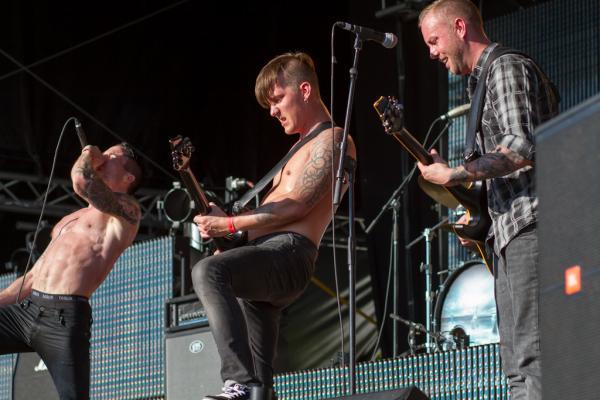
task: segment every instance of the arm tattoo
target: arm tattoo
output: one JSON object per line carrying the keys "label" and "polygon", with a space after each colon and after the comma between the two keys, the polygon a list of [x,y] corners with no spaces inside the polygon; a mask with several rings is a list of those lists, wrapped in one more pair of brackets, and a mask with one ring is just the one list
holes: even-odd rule
{"label": "arm tattoo", "polygon": [[96,174],[91,165],[91,161],[89,157],[84,157],[76,168],[76,171],[84,177],[85,183],[82,189],[83,195],[89,202],[92,206],[100,211],[122,219],[133,225],[138,223],[141,217],[138,203],[131,196],[120,194],[115,194]]}
{"label": "arm tattoo", "polygon": [[301,196],[309,207],[313,207],[326,191],[331,182],[331,166],[333,157],[333,153],[331,147],[331,138],[325,136],[313,145],[310,155],[310,159],[304,169],[301,177],[299,181],[300,186],[299,189]]}
{"label": "arm tattoo", "polygon": [[467,170],[463,167],[458,167],[453,169],[450,176],[450,182],[453,183],[463,183],[468,181],[469,179],[469,174]]}
{"label": "arm tattoo", "polygon": [[517,169],[514,163],[505,154],[498,152],[494,152],[485,154],[479,158],[465,165],[465,172],[472,176],[477,180],[489,179],[508,175]]}
{"label": "arm tattoo", "polygon": [[133,225],[138,223],[140,218],[139,211],[139,207],[134,199],[127,195],[120,194],[118,195],[113,192],[99,179],[95,179],[87,185],[87,189],[88,199],[93,206],[100,211],[122,219]]}

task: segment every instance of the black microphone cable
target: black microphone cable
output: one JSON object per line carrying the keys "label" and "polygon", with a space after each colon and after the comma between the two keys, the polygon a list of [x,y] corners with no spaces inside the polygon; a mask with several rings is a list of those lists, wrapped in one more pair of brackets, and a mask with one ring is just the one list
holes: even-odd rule
{"label": "black microphone cable", "polygon": [[[335,233],[336,229],[335,218],[336,212],[336,208],[333,202],[333,198],[335,190],[336,178],[336,172],[335,157],[332,157],[331,166],[331,174],[332,218],[331,222],[332,226],[332,252],[334,279],[337,306],[341,341],[341,366],[345,366],[344,346],[344,329],[341,304],[338,273],[336,251],[336,237]],[[335,64],[337,64],[337,60],[335,56],[335,29],[338,24],[334,23],[331,29],[331,61],[330,84],[330,113],[331,129],[334,130],[334,78]],[[335,141],[335,130],[332,139],[332,149],[334,155],[337,148]],[[340,158],[345,155],[340,154]]]}
{"label": "black microphone cable", "polygon": [[21,283],[14,303],[19,304],[19,300],[32,259],[36,244],[38,234],[40,230],[50,188],[53,179],[59,148],[66,128],[71,121],[76,122],[78,120],[74,117],[70,117],[64,124],[60,133],[54,154],[51,170],[48,180],[47,188],[43,199],[42,206],[33,239],[25,269],[23,274]]}

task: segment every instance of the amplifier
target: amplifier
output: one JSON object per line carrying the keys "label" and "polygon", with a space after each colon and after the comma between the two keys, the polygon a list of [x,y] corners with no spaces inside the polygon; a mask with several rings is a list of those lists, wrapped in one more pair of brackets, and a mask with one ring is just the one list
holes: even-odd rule
{"label": "amplifier", "polygon": [[165,331],[168,333],[197,328],[204,327],[209,325],[205,310],[201,302],[195,293],[187,295],[168,299],[165,304],[166,309],[165,316]]}

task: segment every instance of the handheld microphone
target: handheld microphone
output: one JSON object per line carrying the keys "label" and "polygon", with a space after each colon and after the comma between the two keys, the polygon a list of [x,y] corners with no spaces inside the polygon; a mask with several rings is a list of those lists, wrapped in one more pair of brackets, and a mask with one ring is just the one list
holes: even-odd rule
{"label": "handheld microphone", "polygon": [[88,143],[85,133],[80,122],[77,118],[74,118],[74,123],[76,131],[77,134],[82,148],[84,148]]}
{"label": "handheld microphone", "polygon": [[450,110],[446,113],[441,116],[440,120],[444,121],[450,119],[459,117],[469,112],[471,105],[472,104],[469,103],[458,106]]}
{"label": "handheld microphone", "polygon": [[364,27],[343,22],[336,22],[335,25],[345,30],[350,31],[354,33],[362,39],[367,40],[374,41],[380,44],[386,48],[394,48],[397,44],[398,40],[397,36],[392,33],[384,33],[373,30],[369,28]]}

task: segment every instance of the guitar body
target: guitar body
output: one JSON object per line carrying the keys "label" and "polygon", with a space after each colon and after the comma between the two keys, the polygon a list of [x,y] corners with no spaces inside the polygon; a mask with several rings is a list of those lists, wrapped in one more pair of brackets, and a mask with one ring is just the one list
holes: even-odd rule
{"label": "guitar body", "polygon": [[[193,209],[194,215],[199,214],[204,215],[210,213],[211,209],[209,202],[201,186],[189,168],[189,162],[194,148],[189,139],[178,136],[170,140],[171,152],[174,169],[178,171],[184,185],[190,194],[194,203]],[[247,244],[247,232],[238,231],[238,232],[221,237],[215,237],[211,239],[219,251],[224,251]]]}
{"label": "guitar body", "polygon": [[469,214],[469,224],[452,224],[453,231],[460,237],[479,242],[484,243],[487,237],[488,232],[491,225],[491,220],[487,206],[487,194],[486,185],[484,181],[473,182],[469,189],[463,186],[451,187],[446,188],[467,211]]}
{"label": "guitar body", "polygon": [[[484,181],[473,182],[467,187],[462,185],[446,187],[426,182],[422,186],[427,186],[431,190],[423,189],[435,200],[451,208],[455,208],[459,204],[464,207],[469,215],[469,224],[451,224],[452,231],[462,238],[474,241],[478,249],[491,271],[489,260],[483,248],[491,223],[487,205],[487,196],[486,185]],[[420,142],[403,127],[403,112],[402,107],[395,99],[382,96],[374,103],[374,107],[383,123],[386,133],[392,136],[418,161],[425,165],[430,165],[433,161],[432,157],[423,147]],[[454,207],[439,199],[449,197],[455,200]]]}

